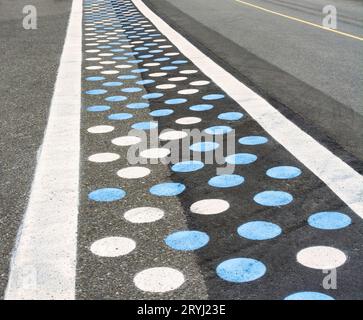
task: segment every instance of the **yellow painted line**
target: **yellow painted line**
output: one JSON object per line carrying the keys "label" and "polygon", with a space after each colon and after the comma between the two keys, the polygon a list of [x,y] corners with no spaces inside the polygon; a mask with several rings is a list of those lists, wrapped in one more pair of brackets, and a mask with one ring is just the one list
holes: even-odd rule
{"label": "yellow painted line", "polygon": [[249,6],[254,8],[260,10],[273,14],[289,19],[295,21],[321,29],[328,31],[333,32],[340,35],[352,38],[358,40],[362,41],[363,39],[363,38],[358,36],[343,32],[333,29],[322,26],[308,21],[297,18],[287,15],[274,11],[255,5],[244,1],[238,0],[234,0],[237,2],[241,4]]}

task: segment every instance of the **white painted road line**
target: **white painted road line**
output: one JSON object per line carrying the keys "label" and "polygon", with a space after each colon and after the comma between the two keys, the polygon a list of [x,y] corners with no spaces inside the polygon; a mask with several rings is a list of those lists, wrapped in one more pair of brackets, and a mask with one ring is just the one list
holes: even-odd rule
{"label": "white painted road line", "polygon": [[10,267],[9,280],[4,299],[75,299],[76,252],[77,244],[77,224],[79,193],[80,116],[82,43],[82,0],[74,0],[72,6],[66,37],[51,105],[48,122],[40,155],[37,165],[28,206],[19,232]]}
{"label": "white painted road line", "polygon": [[164,35],[207,76],[209,77],[223,90],[253,117],[267,132],[310,170],[320,179],[343,201],[359,216],[363,219],[363,177],[348,165],[316,141],[310,136],[285,117],[266,101],[209,58],[155,14],[140,0],[132,0],[135,5],[159,30]]}

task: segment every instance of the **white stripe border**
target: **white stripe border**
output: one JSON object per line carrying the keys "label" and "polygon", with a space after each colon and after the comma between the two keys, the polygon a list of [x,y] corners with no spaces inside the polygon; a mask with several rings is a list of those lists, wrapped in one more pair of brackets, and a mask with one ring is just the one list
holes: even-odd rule
{"label": "white stripe border", "polygon": [[11,262],[8,284],[5,294],[5,299],[10,300],[30,299],[34,300],[47,299],[75,299],[75,289],[78,209],[79,199],[79,171],[80,135],[81,72],[82,54],[82,0],[73,0],[64,46],[60,62],[46,129],[36,168],[28,205],[18,235]]}

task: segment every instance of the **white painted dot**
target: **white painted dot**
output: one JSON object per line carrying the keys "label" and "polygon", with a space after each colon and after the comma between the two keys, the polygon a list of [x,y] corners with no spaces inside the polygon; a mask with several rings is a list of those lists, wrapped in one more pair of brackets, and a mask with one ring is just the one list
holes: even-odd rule
{"label": "white painted dot", "polygon": [[170,48],[173,46],[171,45],[160,45],[162,46],[158,46],[158,48],[163,49]]}
{"label": "white painted dot", "polygon": [[173,78],[169,78],[168,80],[173,82],[182,81],[186,80],[188,78],[186,77],[171,77]]}
{"label": "white painted dot", "polygon": [[185,281],[184,275],[178,270],[173,268],[163,267],[157,267],[144,270],[136,274],[134,278],[134,282],[137,288],[143,291],[150,292],[156,292],[160,293],[174,290],[181,286]]}
{"label": "white painted dot", "polygon": [[117,62],[113,61],[102,61],[98,63],[101,63],[99,64],[108,65],[114,64]]}
{"label": "white painted dot", "polygon": [[309,268],[325,270],[334,269],[344,264],[347,258],[345,254],[340,250],[333,247],[325,246],[312,246],[314,247],[309,247],[302,250],[298,252],[297,257],[297,261],[301,264]]}
{"label": "white painted dot", "polygon": [[160,140],[175,140],[182,139],[188,136],[189,135],[185,132],[183,131],[172,130],[164,132],[159,135]]}
{"label": "white painted dot", "polygon": [[111,141],[114,144],[118,146],[129,146],[134,145],[142,141],[143,140],[139,137],[135,136],[122,136],[117,138],[116,138]]}
{"label": "white painted dot", "polygon": [[176,85],[174,84],[162,84],[155,87],[158,89],[165,89],[163,90],[172,89],[176,87]]}
{"label": "white painted dot", "polygon": [[121,156],[115,153],[98,153],[90,156],[89,156],[88,160],[92,162],[102,163],[107,162],[111,162],[119,159],[120,157]]}
{"label": "white painted dot", "polygon": [[124,168],[118,171],[117,174],[119,177],[127,179],[135,179],[144,177],[150,174],[151,170],[145,167],[133,166],[135,167],[130,167]]}
{"label": "white painted dot", "polygon": [[192,204],[190,208],[191,212],[198,214],[207,215],[211,215],[220,213],[225,211],[229,209],[230,206],[228,202],[224,200],[220,199],[205,199],[196,202]]}
{"label": "white painted dot", "polygon": [[116,70],[104,70],[106,71],[102,71],[99,73],[108,75],[113,74],[117,74],[120,72]]}
{"label": "white painted dot", "polygon": [[154,39],[153,42],[164,42],[167,40],[165,39]]}
{"label": "white painted dot", "polygon": [[135,241],[129,238],[123,237],[107,237],[96,241],[92,244],[90,249],[93,254],[104,257],[116,257],[128,254],[135,249],[136,245]]}
{"label": "white painted dot", "polygon": [[181,53],[176,52],[172,52],[170,53],[166,53],[165,56],[176,56],[180,54]]}
{"label": "white painted dot", "polygon": [[169,155],[170,154],[170,150],[166,148],[150,148],[152,149],[147,149],[140,152],[140,156],[144,158],[155,159],[159,158],[163,158]]}
{"label": "white painted dot", "polygon": [[193,74],[198,72],[198,70],[183,70],[179,72],[182,74]]}
{"label": "white painted dot", "polygon": [[161,64],[156,62],[154,63],[146,63],[142,66],[148,67],[157,66]]}
{"label": "white painted dot", "polygon": [[134,45],[122,45],[121,48],[130,48],[134,47]]}
{"label": "white painted dot", "polygon": [[124,64],[120,64],[122,65],[116,65],[115,67],[119,69],[125,69],[132,68],[132,65]]}
{"label": "white painted dot", "polygon": [[135,223],[148,223],[156,221],[161,219],[164,215],[164,211],[158,208],[152,207],[139,207],[126,211],[124,214],[124,218],[130,222]]}
{"label": "white painted dot", "polygon": [[151,77],[161,77],[167,75],[167,73],[161,72],[157,73],[152,73],[148,75]]}
{"label": "white painted dot", "polygon": [[84,52],[91,53],[97,53],[101,51],[102,50],[96,49],[89,49]]}
{"label": "white painted dot", "polygon": [[182,117],[184,118],[180,118],[175,121],[177,124],[186,125],[190,125],[198,123],[202,121],[201,118],[197,117]]}
{"label": "white painted dot", "polygon": [[87,58],[84,60],[91,61],[98,61],[103,60],[101,58],[97,57],[89,57],[91,58]]}
{"label": "white painted dot", "polygon": [[179,94],[185,95],[194,94],[200,91],[197,89],[182,89],[184,90],[179,90],[178,93]]}
{"label": "white painted dot", "polygon": [[115,54],[111,53],[99,53],[98,56],[105,56],[105,57],[109,56],[113,56]]}
{"label": "white painted dot", "polygon": [[91,70],[96,70],[103,69],[103,67],[101,66],[89,66],[84,69]]}
{"label": "white painted dot", "polygon": [[114,130],[114,127],[112,126],[104,125],[100,125],[98,126],[94,126],[87,129],[88,132],[91,133],[106,133],[110,132]]}
{"label": "white painted dot", "polygon": [[195,86],[202,86],[210,84],[210,81],[202,80],[198,81],[194,81],[190,83],[190,85]]}

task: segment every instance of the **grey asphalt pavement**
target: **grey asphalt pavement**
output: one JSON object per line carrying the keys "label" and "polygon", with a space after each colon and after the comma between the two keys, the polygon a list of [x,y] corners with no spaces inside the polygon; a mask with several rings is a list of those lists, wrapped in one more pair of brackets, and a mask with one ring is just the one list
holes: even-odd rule
{"label": "grey asphalt pavement", "polygon": [[[23,0],[14,1],[8,0],[0,0],[0,109],[1,113],[0,120],[0,220],[0,297],[2,297],[7,283],[11,251],[14,247],[17,232],[25,210],[32,181],[37,158],[37,152],[41,145],[46,124],[60,57],[62,51],[71,4],[71,0],[32,0],[31,2]],[[33,4],[37,8],[38,20],[38,30],[24,30],[23,25],[23,6]]]}
{"label": "grey asphalt pavement", "polygon": [[[363,172],[362,162],[363,158],[363,64],[362,60],[363,48],[362,41],[354,39],[294,21],[241,4],[234,0],[147,0],[146,4],[155,11],[196,45],[253,89],[259,93],[278,109],[357,170]],[[338,30],[361,37],[363,33],[363,1],[321,0],[317,1],[277,0],[252,0],[247,2],[286,15],[321,25],[323,17],[322,8],[328,4],[336,6],[338,15]]]}
{"label": "grey asphalt pavement", "polygon": [[[277,141],[238,103],[229,96],[161,31],[128,0],[84,0],[83,4],[79,194],[77,241],[77,259],[74,273],[63,278],[77,299],[274,299],[363,299],[362,220],[350,207],[306,166]],[[363,170],[361,86],[362,82],[361,41],[297,23],[244,6],[233,0],[145,0],[145,4],[215,61],[249,86],[334,153],[358,170]],[[39,10],[38,30],[24,31],[21,22],[23,2],[0,1],[0,50],[6,53],[0,56],[1,137],[0,238],[0,290],[2,295],[8,278],[10,255],[25,208],[46,123],[69,14],[71,1],[38,1],[33,2]],[[247,1],[320,24],[319,7],[328,2],[317,1]],[[361,2],[334,0],[341,15],[338,25],[342,31],[362,36]],[[32,218],[29,234],[60,226]],[[337,289],[329,289],[324,285],[325,269],[337,270]],[[61,242],[34,249],[37,254],[46,256],[50,249],[67,254],[68,242],[65,250]],[[41,262],[33,268],[46,276],[33,278],[38,282],[52,276],[49,265]],[[235,165],[233,174],[220,175],[217,169],[228,163]],[[61,227],[68,225],[62,202],[57,210]],[[223,152],[223,163],[207,162],[213,152]],[[140,137],[149,137],[156,134],[157,145],[147,145]],[[195,141],[189,129],[203,133],[205,141]],[[62,172],[55,169],[54,184]],[[226,149],[226,141],[233,141],[233,148]],[[49,153],[58,147],[48,144]],[[139,161],[131,154],[136,148]],[[169,151],[174,158],[167,164]],[[172,130],[163,137],[164,129]],[[55,264],[69,261],[58,259]],[[15,285],[14,291],[24,287]]]}

